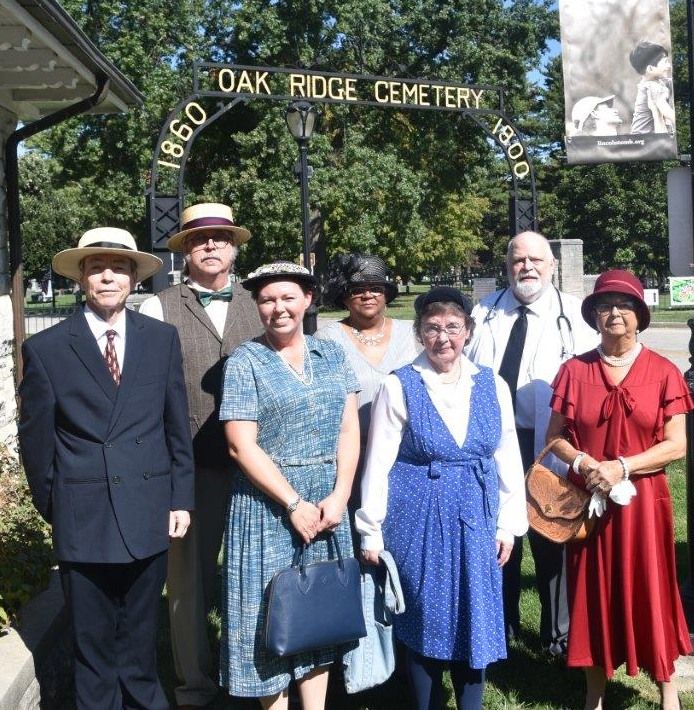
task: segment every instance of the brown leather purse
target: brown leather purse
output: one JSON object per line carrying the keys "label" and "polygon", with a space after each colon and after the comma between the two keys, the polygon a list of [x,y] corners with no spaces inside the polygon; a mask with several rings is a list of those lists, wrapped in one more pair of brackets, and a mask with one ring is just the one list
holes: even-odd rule
{"label": "brown leather purse", "polygon": [[542,450],[526,473],[527,512],[530,527],[545,538],[558,543],[583,540],[589,535],[596,518],[588,518],[588,508],[591,495],[578,487],[569,480],[556,474],[540,463],[555,443],[556,438]]}

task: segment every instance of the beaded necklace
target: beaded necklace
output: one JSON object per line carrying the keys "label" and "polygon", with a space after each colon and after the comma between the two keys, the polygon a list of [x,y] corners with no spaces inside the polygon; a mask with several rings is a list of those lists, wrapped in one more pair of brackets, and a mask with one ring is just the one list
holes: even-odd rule
{"label": "beaded necklace", "polygon": [[[306,339],[302,337],[304,349],[304,365],[302,369],[298,370],[284,357],[282,353],[277,350],[269,338],[266,335],[265,339],[270,347],[279,357],[282,362],[289,371],[298,381],[306,386],[310,386],[314,378],[314,374],[312,362]],[[308,361],[308,375],[306,372],[306,364]]]}
{"label": "beaded necklace", "polygon": [[606,354],[603,349],[601,344],[597,346],[597,350],[602,361],[607,365],[611,367],[622,367],[631,366],[639,354],[642,348],[642,344],[637,342],[636,346],[625,355],[621,356],[614,356]]}
{"label": "beaded necklace", "polygon": [[363,333],[358,329],[350,324],[352,334],[358,341],[367,346],[376,346],[380,344],[384,337],[384,331],[386,319],[384,315],[379,332],[374,335],[368,335]]}

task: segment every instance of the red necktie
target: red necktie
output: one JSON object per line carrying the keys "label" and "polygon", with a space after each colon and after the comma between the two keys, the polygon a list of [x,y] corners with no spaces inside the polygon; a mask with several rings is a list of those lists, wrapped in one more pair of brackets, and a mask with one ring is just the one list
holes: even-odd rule
{"label": "red necktie", "polygon": [[106,330],[107,344],[104,353],[104,358],[109,371],[116,385],[119,386],[121,375],[114,343],[114,339],[117,334],[115,330]]}

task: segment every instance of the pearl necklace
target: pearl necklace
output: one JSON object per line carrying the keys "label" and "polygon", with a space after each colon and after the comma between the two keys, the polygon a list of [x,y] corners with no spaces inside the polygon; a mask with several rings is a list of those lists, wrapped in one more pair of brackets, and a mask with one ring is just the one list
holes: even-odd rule
{"label": "pearl necklace", "polygon": [[642,343],[637,343],[635,347],[624,356],[612,356],[605,353],[601,344],[597,346],[597,350],[602,361],[607,365],[611,367],[626,367],[632,365],[635,360],[641,351],[642,347]]}
{"label": "pearl necklace", "polygon": [[376,346],[380,344],[384,337],[384,331],[386,319],[384,315],[379,332],[374,335],[367,335],[363,333],[355,327],[351,325],[351,330],[352,334],[358,341],[367,346]]}
{"label": "pearl necklace", "polygon": [[[301,370],[297,370],[275,347],[269,338],[266,335],[265,339],[270,347],[279,357],[281,361],[293,376],[301,383],[307,386],[312,384],[314,377],[313,367],[307,343],[305,338],[303,338],[304,352],[304,366]],[[306,373],[306,364],[308,361],[308,376]]]}

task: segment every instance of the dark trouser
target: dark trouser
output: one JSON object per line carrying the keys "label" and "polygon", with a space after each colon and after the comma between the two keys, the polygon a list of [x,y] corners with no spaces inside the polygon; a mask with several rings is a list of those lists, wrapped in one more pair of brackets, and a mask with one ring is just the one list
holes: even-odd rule
{"label": "dark trouser", "polygon": [[218,691],[216,675],[207,630],[207,617],[215,598],[218,584],[217,561],[222,542],[226,520],[226,509],[233,479],[227,466],[216,469],[196,466],[195,496],[196,508],[191,515],[191,523],[185,537],[173,540],[169,549],[167,585],[172,650],[176,675],[180,682],[175,691],[177,705],[205,705],[213,700]]}
{"label": "dark trouser", "polygon": [[417,710],[440,710],[444,709],[442,676],[445,669],[450,668],[451,678],[453,686],[458,710],[481,710],[485,678],[485,670],[470,669],[466,663],[461,661],[446,661],[425,657],[408,649],[406,650],[408,677],[415,700]]}
{"label": "dark trouser", "polygon": [[75,657],[75,696],[77,710],[135,710],[168,710],[169,705],[157,676],[156,638],[159,604],[166,574],[166,552],[145,559],[121,564],[59,562],[61,581],[71,618]]}
{"label": "dark trouser", "polygon": [[[566,587],[565,546],[552,542],[530,530],[528,536],[536,570],[536,583],[541,605],[540,638],[542,646],[553,653],[560,653],[564,650],[568,633],[569,620]],[[521,566],[523,550],[523,538],[517,536],[510,559],[503,569],[503,589],[504,607],[507,635],[511,637],[518,635],[520,627],[519,605],[521,581]],[[527,470],[534,461],[534,430],[517,429],[518,437],[524,469]]]}

